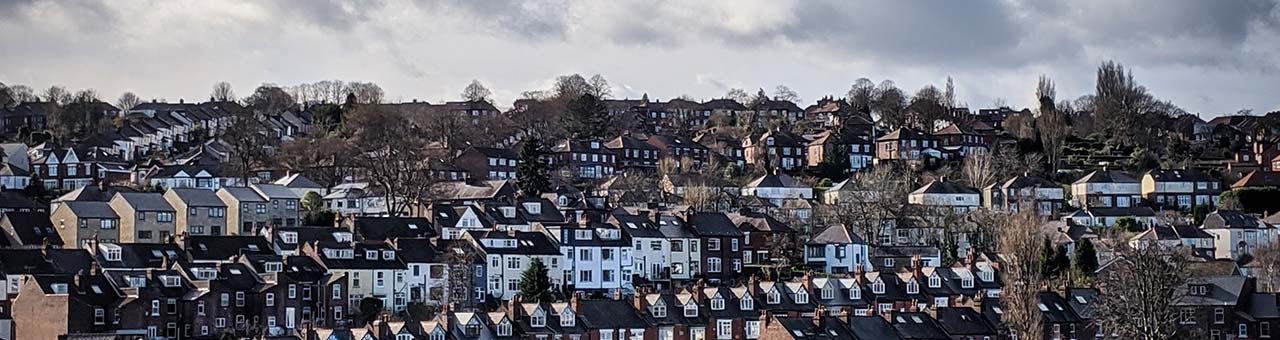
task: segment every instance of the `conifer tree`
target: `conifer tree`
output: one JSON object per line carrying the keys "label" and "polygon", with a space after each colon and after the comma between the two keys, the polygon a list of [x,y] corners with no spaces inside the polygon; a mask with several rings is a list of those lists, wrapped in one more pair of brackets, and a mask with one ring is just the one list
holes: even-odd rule
{"label": "conifer tree", "polygon": [[535,197],[539,196],[544,192],[550,190],[550,182],[548,172],[548,166],[542,156],[544,153],[544,147],[538,138],[534,137],[527,140],[523,143],[519,152],[519,162],[516,169],[517,175],[517,179],[516,184],[521,193],[528,197]]}
{"label": "conifer tree", "polygon": [[519,284],[519,295],[526,301],[533,303],[548,303],[552,302],[551,282],[548,273],[548,268],[543,264],[541,260],[535,258],[525,270],[522,274]]}

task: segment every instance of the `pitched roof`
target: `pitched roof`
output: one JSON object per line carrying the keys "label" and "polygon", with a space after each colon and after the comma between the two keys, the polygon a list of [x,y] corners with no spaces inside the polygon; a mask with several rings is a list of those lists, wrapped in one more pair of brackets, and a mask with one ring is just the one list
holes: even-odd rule
{"label": "pitched roof", "polygon": [[53,227],[52,222],[47,213],[39,212],[20,212],[13,211],[4,213],[0,219],[8,220],[13,229],[11,234],[7,236],[18,244],[11,244],[8,246],[21,245],[41,245],[47,242],[51,245],[56,246],[60,246],[64,245],[62,239]]}
{"label": "pitched roof", "polygon": [[688,222],[694,233],[700,236],[707,236],[716,237],[720,236],[739,237],[744,235],[724,213],[702,212],[691,213],[687,216]]}
{"label": "pitched roof", "polygon": [[273,183],[275,184],[284,186],[289,188],[325,189],[323,188],[325,187],[305,177],[300,173],[293,173],[277,180]]}
{"label": "pitched roof", "polygon": [[147,211],[170,212],[175,212],[174,208],[165,200],[163,194],[146,192],[148,193],[118,193],[117,196],[124,200],[130,206],[137,211]]}
{"label": "pitched roof", "polygon": [[117,219],[119,217],[107,202],[89,201],[74,201],[70,202],[65,202],[64,205],[74,213],[79,218],[98,218]]}
{"label": "pitched roof", "polygon": [[217,195],[215,191],[203,189],[187,188],[170,188],[168,192],[171,192],[188,206],[203,207],[225,207],[225,205]]}
{"label": "pitched roof", "polygon": [[937,180],[933,180],[922,187],[910,193],[913,194],[978,194],[977,190],[957,183]]}
{"label": "pitched roof", "polygon": [[804,188],[806,187],[787,174],[767,174],[750,181],[748,184],[744,185],[744,188]]}
{"label": "pitched roof", "polygon": [[866,244],[866,242],[849,228],[842,225],[832,225],[811,239],[808,243],[817,245],[832,244]]}
{"label": "pitched roof", "polygon": [[1078,180],[1073,183],[1075,184],[1090,183],[1138,183],[1139,181],[1131,176],[1119,171],[1109,170],[1105,169],[1097,170],[1091,172]]}
{"label": "pitched roof", "polygon": [[251,187],[262,196],[268,199],[300,199],[297,193],[282,185],[274,184],[267,184],[260,183],[256,184],[251,184]]}

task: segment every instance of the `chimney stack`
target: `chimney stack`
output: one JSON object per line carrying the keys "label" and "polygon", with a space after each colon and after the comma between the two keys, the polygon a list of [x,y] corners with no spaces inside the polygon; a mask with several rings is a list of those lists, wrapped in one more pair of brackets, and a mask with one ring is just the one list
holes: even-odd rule
{"label": "chimney stack", "polygon": [[580,295],[575,293],[572,297],[570,301],[570,307],[574,313],[575,314],[579,314],[580,312]]}
{"label": "chimney stack", "polygon": [[826,307],[820,303],[815,309],[812,320],[813,324],[816,328],[825,328],[825,324],[824,326]]}
{"label": "chimney stack", "polygon": [[648,305],[646,297],[646,293],[642,291],[637,291],[633,297],[632,306],[635,310],[639,312],[643,312],[647,309]]}

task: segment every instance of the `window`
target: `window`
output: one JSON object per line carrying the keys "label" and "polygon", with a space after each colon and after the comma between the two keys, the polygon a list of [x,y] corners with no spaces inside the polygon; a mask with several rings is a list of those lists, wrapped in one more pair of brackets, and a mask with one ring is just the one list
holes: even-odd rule
{"label": "window", "polygon": [[591,261],[592,259],[592,254],[590,249],[580,249],[579,252],[579,260],[582,261]]}
{"label": "window", "polygon": [[334,309],[334,319],[336,319],[341,320],[343,316],[343,314],[342,316],[343,310],[341,306],[335,306]]}
{"label": "window", "polygon": [[138,211],[136,214],[136,220],[141,221],[145,221],[146,219],[146,213],[142,211]]}
{"label": "window", "polygon": [[1242,322],[1238,326],[1238,338],[1247,338],[1248,336],[1247,328],[1247,324]]}
{"label": "window", "polygon": [[884,294],[885,288],[885,286],[883,282],[879,280],[876,280],[872,285],[872,290],[874,294]]}
{"label": "window", "polygon": [[222,293],[220,296],[220,306],[225,307],[229,305],[230,301],[230,297],[229,293]]}
{"label": "window", "polygon": [[579,272],[579,282],[590,283],[588,282],[593,282],[593,276],[591,271],[589,270],[583,270]]}
{"label": "window", "polygon": [[243,292],[236,292],[236,307],[243,307],[245,304],[245,293]]}
{"label": "window", "polygon": [[743,310],[750,310],[754,309],[754,303],[753,299],[749,296],[743,296],[741,300],[740,301],[740,309]]}
{"label": "window", "polygon": [[101,325],[105,324],[105,310],[101,308],[95,308],[94,311],[94,324],[97,325]]}
{"label": "window", "polygon": [[725,304],[725,303],[724,299],[720,298],[716,298],[711,300],[711,309],[714,310],[724,310]]}
{"label": "window", "polygon": [[861,299],[861,289],[860,287],[855,285],[854,287],[850,288],[850,298],[856,300]]}
{"label": "window", "polygon": [[600,340],[614,340],[614,331],[610,329],[603,329],[599,330]]}
{"label": "window", "polygon": [[205,316],[205,301],[202,300],[197,302],[197,314],[201,316]]}
{"label": "window", "polygon": [[767,301],[765,301],[769,304],[776,304],[780,303],[780,292],[778,292],[775,287],[775,289],[770,291],[767,295]]}
{"label": "window", "polygon": [[430,334],[430,340],[444,340],[444,333],[438,330],[434,331]]}
{"label": "window", "polygon": [[342,298],[342,289],[340,284],[333,284],[332,287],[332,298],[334,299],[338,299]]}
{"label": "window", "polygon": [[683,315],[686,317],[697,317],[698,314],[697,305],[691,301],[684,306],[684,310]]}
{"label": "window", "polygon": [[161,212],[157,214],[157,221],[160,222],[173,222],[174,214],[171,212]]}
{"label": "window", "polygon": [[225,208],[216,207],[214,208],[209,208],[209,216],[212,217],[224,217],[225,215]]}
{"label": "window", "polygon": [[575,324],[575,317],[572,311],[567,308],[561,312],[560,319],[560,325],[563,327],[573,327]]}
{"label": "window", "polygon": [[708,272],[713,273],[717,273],[721,272],[721,259],[717,258],[707,258],[707,268]]}
{"label": "window", "polygon": [[655,305],[651,307],[651,312],[655,318],[665,318],[666,316],[666,306],[664,305],[658,304],[660,305]]}
{"label": "window", "polygon": [[258,203],[260,204],[256,204],[255,211],[256,213],[261,214],[265,214],[266,212],[266,204]]}
{"label": "window", "polygon": [[1225,318],[1224,309],[1220,307],[1214,309],[1214,323],[1219,324],[1221,324],[1225,322]]}
{"label": "window", "polygon": [[530,322],[531,326],[536,327],[544,327],[546,324],[546,317],[544,313],[539,310],[535,310],[534,314],[530,318]]}
{"label": "window", "polygon": [[933,275],[928,278],[928,284],[930,288],[940,288],[941,286],[941,279],[938,275]]}
{"label": "window", "polygon": [[670,247],[672,252],[682,252],[683,250],[684,242],[681,240],[674,240],[670,241]]}
{"label": "window", "polygon": [[604,248],[606,249],[601,249],[601,260],[604,261],[609,261],[613,259],[613,249],[612,249]]}
{"label": "window", "polygon": [[825,300],[829,300],[834,298],[834,293],[835,289],[829,286],[828,286],[821,289],[821,298]]}
{"label": "window", "polygon": [[806,304],[809,302],[808,293],[802,290],[795,293],[795,302],[799,304]]}
{"label": "window", "polygon": [[718,319],[717,322],[717,339],[728,339],[731,337],[732,329],[732,320],[726,319]]}
{"label": "window", "polygon": [[159,316],[160,314],[160,301],[157,299],[155,299],[151,301],[151,310],[150,315],[153,316]]}
{"label": "window", "polygon": [[223,317],[219,317],[215,319],[215,327],[218,328],[225,328],[226,326],[226,319]]}
{"label": "window", "polygon": [[709,251],[719,251],[720,249],[720,240],[716,238],[712,238],[707,240],[707,246]]}
{"label": "window", "polygon": [[890,258],[885,258],[883,262],[884,263],[884,267],[893,267],[894,265],[894,259]]}
{"label": "window", "polygon": [[1195,308],[1181,308],[1180,311],[1179,324],[1196,324],[1195,317]]}
{"label": "window", "polygon": [[739,240],[735,238],[730,240],[731,246],[731,251],[738,251],[739,249]]}
{"label": "window", "polygon": [[512,332],[512,325],[508,322],[504,321],[499,323],[497,327],[497,336],[511,336]]}
{"label": "window", "polygon": [[1264,338],[1269,338],[1271,337],[1270,330],[1270,323],[1266,322],[1260,322],[1259,325],[1259,337]]}
{"label": "window", "polygon": [[275,302],[275,297],[274,293],[266,293],[265,296],[265,302],[268,307],[274,306]]}
{"label": "window", "polygon": [[747,339],[755,339],[759,337],[760,331],[759,327],[760,327],[759,321],[754,321],[748,320],[745,321],[746,327],[745,331]]}

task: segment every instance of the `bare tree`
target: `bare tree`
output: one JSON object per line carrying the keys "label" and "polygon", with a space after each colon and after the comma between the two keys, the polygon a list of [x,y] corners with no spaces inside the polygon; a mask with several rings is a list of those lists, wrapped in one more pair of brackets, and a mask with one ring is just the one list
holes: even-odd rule
{"label": "bare tree", "polygon": [[880,122],[892,128],[904,127],[907,122],[906,109],[907,111],[907,99],[905,93],[890,80],[884,80],[876,88],[877,97],[871,111],[879,116]]}
{"label": "bare tree", "polygon": [[946,115],[946,109],[942,92],[932,85],[927,85],[917,91],[910,101],[908,108],[908,115],[907,124],[925,132],[932,132],[935,128],[937,121],[944,119]]}
{"label": "bare tree", "polygon": [[273,84],[263,84],[256,89],[254,94],[244,99],[246,106],[258,113],[270,116],[278,115],[295,107],[296,103],[295,99],[291,96],[282,88]]}
{"label": "bare tree", "polygon": [[354,165],[350,163],[352,147],[348,141],[333,134],[321,132],[301,138],[297,138],[284,143],[275,157],[276,162],[286,169],[303,174],[307,177],[326,187],[331,187],[341,183],[343,179],[353,174]]}
{"label": "bare tree", "polygon": [[1002,317],[1004,324],[1021,339],[1035,339],[1041,337],[1043,330],[1043,316],[1037,305],[1039,301],[1038,294],[1048,288],[1047,283],[1041,275],[1041,260],[1039,255],[1042,247],[1042,242],[1047,236],[1041,227],[1043,220],[1032,208],[995,219],[997,225],[994,229],[999,230],[997,241],[998,250],[1003,257],[1001,272],[1004,284],[1002,289],[1000,302],[1004,310]]}
{"label": "bare tree", "polygon": [[477,80],[473,80],[469,85],[465,87],[460,96],[465,100],[470,101],[489,101],[492,94],[492,92]]}
{"label": "bare tree", "polygon": [[1256,273],[1258,290],[1264,292],[1275,293],[1280,292],[1280,242],[1268,242],[1258,247],[1253,251],[1254,263],[1258,263],[1258,268]]}
{"label": "bare tree", "polygon": [[877,166],[868,171],[859,172],[849,179],[848,191],[843,193],[845,198],[833,205],[823,205],[817,206],[825,211],[818,212],[827,220],[827,224],[839,224],[852,229],[860,234],[870,245],[881,246],[882,237],[887,235],[906,205],[908,194],[916,188],[915,180],[918,176],[913,170],[907,167],[896,169],[890,166]]}
{"label": "bare tree", "polygon": [[725,98],[732,100],[741,104],[746,105],[750,100],[750,96],[744,89],[738,88],[731,88],[726,94]]}
{"label": "bare tree", "polygon": [[385,94],[382,88],[376,84],[371,82],[352,82],[347,85],[347,92],[355,95],[357,102],[361,104],[376,104],[382,102]]}
{"label": "bare tree", "polygon": [[592,85],[585,78],[578,74],[559,76],[554,83],[552,91],[556,97],[568,100],[579,98],[584,94],[590,93],[594,90]]}
{"label": "bare tree", "polygon": [[846,98],[849,103],[857,112],[870,113],[877,96],[876,85],[869,78],[859,78],[853,84],[847,94]]}
{"label": "bare tree", "polygon": [[223,163],[224,169],[240,178],[242,184],[247,184],[253,175],[254,171],[268,164],[271,158],[271,147],[276,140],[270,137],[266,124],[259,115],[249,110],[236,110],[230,117],[230,124],[233,128],[228,129],[222,134],[221,138],[229,147],[228,161]]}
{"label": "bare tree", "polygon": [[127,112],[141,103],[141,99],[137,95],[132,92],[127,92],[122,93],[116,102],[116,106],[123,111]]}
{"label": "bare tree", "polygon": [[372,184],[382,189],[389,213],[393,215],[406,214],[414,204],[427,202],[435,182],[431,169],[431,162],[439,160],[447,151],[439,145],[432,145],[432,140],[447,132],[420,128],[398,113],[390,111],[379,105],[358,105],[352,117],[353,124],[347,125],[352,136],[352,143],[355,147],[353,162],[358,165],[365,178]]}
{"label": "bare tree", "polygon": [[778,85],[774,90],[773,100],[780,101],[799,102],[800,98],[797,93],[788,87],[784,85]]}
{"label": "bare tree", "polygon": [[588,92],[598,98],[605,99],[611,98],[613,94],[611,87],[603,76],[597,74],[592,76],[588,82]]}
{"label": "bare tree", "polygon": [[956,105],[956,99],[955,88],[954,83],[952,77],[948,76],[945,85],[943,93],[943,99],[942,104],[948,109],[954,108]]}
{"label": "bare tree", "polygon": [[996,163],[991,152],[981,153],[971,154],[965,157],[963,161],[962,172],[967,183],[971,186],[978,189],[982,189],[992,184],[1001,179],[997,177]]}
{"label": "bare tree", "polygon": [[459,306],[467,302],[469,297],[468,293],[472,286],[477,266],[483,264],[483,258],[478,249],[467,239],[441,241],[442,256],[447,267],[445,293],[447,297],[446,303],[453,306]]}
{"label": "bare tree", "polygon": [[212,88],[210,96],[212,101],[225,102],[230,102],[238,100],[230,83],[225,81],[221,81],[214,84]]}
{"label": "bare tree", "polygon": [[1102,294],[1094,307],[1094,316],[1106,332],[1116,334],[1117,338],[1155,340],[1171,339],[1178,335],[1184,338],[1190,338],[1198,334],[1179,334],[1187,331],[1180,329],[1179,307],[1188,293],[1187,286],[1189,282],[1188,255],[1181,249],[1150,243],[1140,250],[1127,247],[1120,249],[1116,260],[1102,271],[1096,282]]}

